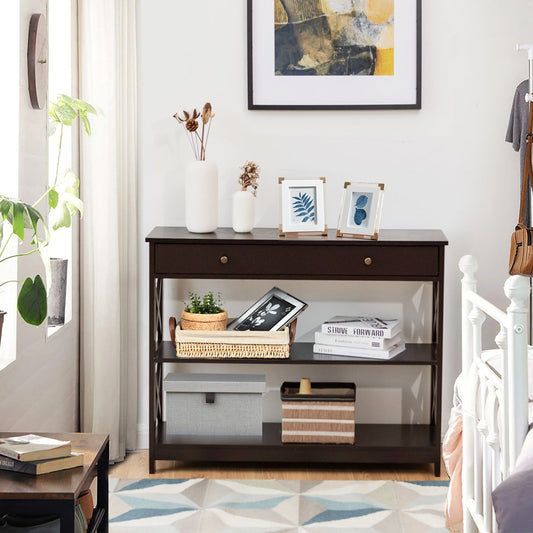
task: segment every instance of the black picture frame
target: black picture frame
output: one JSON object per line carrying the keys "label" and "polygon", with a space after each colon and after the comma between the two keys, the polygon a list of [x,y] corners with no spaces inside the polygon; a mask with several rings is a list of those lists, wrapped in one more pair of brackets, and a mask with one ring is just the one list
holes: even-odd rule
{"label": "black picture frame", "polygon": [[283,291],[277,287],[274,287],[250,307],[243,314],[228,325],[227,330],[244,331],[276,331],[280,329],[291,322],[307,307],[306,303]]}
{"label": "black picture frame", "polygon": [[[256,20],[254,16],[259,6],[262,11],[268,3],[274,4],[274,0],[247,0],[247,49],[248,93],[248,110],[255,110],[412,110],[421,109],[421,63],[422,51],[421,40],[422,18],[422,0],[395,0],[395,9],[404,9],[407,4],[414,20],[410,20],[408,25],[412,30],[413,35],[402,55],[408,68],[404,69],[408,89],[403,97],[398,97],[396,91],[390,91],[390,95],[379,101],[372,101],[371,91],[367,90],[366,98],[361,98],[362,93],[356,90],[361,78],[379,78],[389,81],[396,77],[400,80],[401,71],[398,75],[390,76],[295,76],[300,87],[295,93],[305,95],[307,101],[302,103],[294,103],[294,97],[286,100],[282,94],[276,96],[276,92],[263,87],[264,83],[260,79],[286,78],[289,76],[274,76],[274,68],[265,76],[256,75],[262,67],[263,57],[260,62],[257,55],[262,53],[257,43],[254,26],[267,24],[272,29],[275,21],[260,13]],[[345,94],[340,101],[337,91],[329,89],[325,90],[301,89],[305,82],[306,77],[309,81],[313,78],[329,78],[327,87],[335,86],[335,79],[343,79],[347,86]],[[316,102],[309,101],[313,94],[320,95]],[[272,45],[263,48],[274,54]],[[400,45],[394,41],[394,54]],[[261,90],[267,96],[263,97],[259,94]],[[354,86],[353,93],[349,88],[350,84]],[[404,34],[411,32],[405,29]],[[273,87],[278,84],[274,80]],[[265,60],[270,66],[274,65]],[[379,79],[375,83],[381,83]]]}

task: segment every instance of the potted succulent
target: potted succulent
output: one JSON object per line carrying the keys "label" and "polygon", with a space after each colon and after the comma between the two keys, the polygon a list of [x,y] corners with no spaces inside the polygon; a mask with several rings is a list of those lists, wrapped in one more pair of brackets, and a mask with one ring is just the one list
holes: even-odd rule
{"label": "potted succulent", "polygon": [[189,291],[189,302],[184,302],[185,308],[181,314],[181,329],[186,330],[225,330],[227,323],[227,312],[222,309],[222,301],[219,294],[216,298],[211,291],[201,297],[195,293]]}
{"label": "potted succulent", "polygon": [[242,172],[238,179],[242,189],[234,193],[232,205],[232,226],[235,232],[242,233],[250,232],[254,228],[255,210],[255,203],[256,191],[258,187],[257,181],[259,178],[259,167],[254,161],[247,161],[241,168]]}
{"label": "potted succulent", "polygon": [[[16,198],[10,198],[0,194],[0,262],[6,261],[43,252],[49,241],[52,232],[62,227],[70,227],[73,215],[83,210],[83,205],[79,197],[79,180],[72,170],[67,169],[63,175],[59,174],[63,128],[71,125],[76,118],[80,119],[87,134],[91,133],[88,115],[97,113],[89,103],[61,94],[56,102],[52,103],[49,112],[49,121],[51,134],[59,125],[60,133],[58,155],[54,182],[46,190],[36,202],[30,204]],[[31,325],[40,325],[47,316],[47,293],[45,283],[38,273],[33,279],[29,277],[24,280],[18,294],[17,307],[20,316]],[[9,253],[8,243],[15,237],[21,242],[29,240],[29,250],[19,253]],[[0,286],[17,281],[13,280],[0,281]],[[48,223],[44,213],[48,207]]]}

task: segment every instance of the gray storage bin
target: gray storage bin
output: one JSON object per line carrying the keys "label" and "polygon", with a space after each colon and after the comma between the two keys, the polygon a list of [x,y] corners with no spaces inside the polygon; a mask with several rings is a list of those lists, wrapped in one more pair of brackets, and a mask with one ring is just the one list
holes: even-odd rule
{"label": "gray storage bin", "polygon": [[167,434],[206,436],[219,435],[260,436],[262,432],[262,393],[266,390],[265,376],[252,374],[192,374],[170,373],[165,377],[163,384],[166,398],[166,422]]}

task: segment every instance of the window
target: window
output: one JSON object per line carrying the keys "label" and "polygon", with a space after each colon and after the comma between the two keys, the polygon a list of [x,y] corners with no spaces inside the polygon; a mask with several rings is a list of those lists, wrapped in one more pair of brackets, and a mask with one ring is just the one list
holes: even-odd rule
{"label": "window", "polygon": [[[0,160],[0,194],[16,197],[18,193],[19,155],[19,110],[20,60],[19,54],[14,52],[3,54],[2,61],[3,76],[0,86],[1,101],[10,104],[3,106],[2,117],[2,134],[0,138],[2,145],[2,156]],[[16,305],[17,283],[7,283],[0,286],[0,309],[5,311],[2,338],[0,344],[0,370],[6,366],[15,359],[16,347]],[[0,19],[0,46],[3,51],[18,50],[20,39],[20,7],[18,2],[4,2],[2,6],[2,15]],[[0,283],[17,279],[17,267],[16,260],[0,262]],[[12,239],[3,257],[17,253],[17,240]]]}

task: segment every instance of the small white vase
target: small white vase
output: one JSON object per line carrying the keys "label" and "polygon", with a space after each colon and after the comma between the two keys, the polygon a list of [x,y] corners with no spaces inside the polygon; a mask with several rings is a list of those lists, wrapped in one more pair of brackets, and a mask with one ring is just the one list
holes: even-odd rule
{"label": "small white vase", "polygon": [[232,211],[232,222],[233,230],[238,233],[248,233],[254,228],[255,208],[255,197],[251,192],[241,190],[233,194]]}
{"label": "small white vase", "polygon": [[194,233],[209,233],[215,231],[218,225],[218,174],[216,165],[209,161],[193,161],[188,166],[186,170],[185,195],[185,216],[187,231]]}

